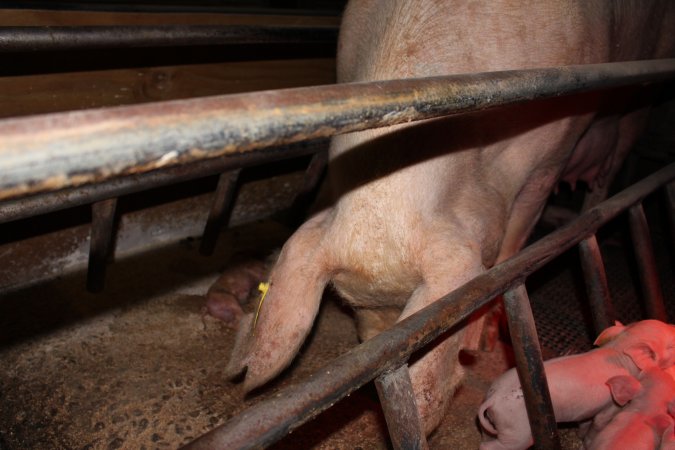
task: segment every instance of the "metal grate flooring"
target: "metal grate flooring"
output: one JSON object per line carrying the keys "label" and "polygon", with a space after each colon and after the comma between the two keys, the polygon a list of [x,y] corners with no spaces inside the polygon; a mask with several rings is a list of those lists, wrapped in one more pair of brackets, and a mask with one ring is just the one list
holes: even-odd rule
{"label": "metal grate flooring", "polygon": [[[577,251],[574,247],[543,269],[530,277],[527,284],[542,348],[545,358],[581,352],[590,350],[595,338]],[[627,323],[645,319],[641,289],[633,257],[630,236],[624,219],[620,217],[615,220],[610,231],[599,237],[611,295],[619,321]],[[675,316],[675,282],[673,278],[673,260],[671,240],[664,232],[665,228],[657,225],[662,222],[656,213],[650,217],[651,231],[664,299],[671,324]]]}

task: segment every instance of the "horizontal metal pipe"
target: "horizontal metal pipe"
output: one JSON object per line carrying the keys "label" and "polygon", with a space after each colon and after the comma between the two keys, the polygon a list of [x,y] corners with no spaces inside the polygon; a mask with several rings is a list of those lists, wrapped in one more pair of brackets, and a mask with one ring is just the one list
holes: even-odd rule
{"label": "horizontal metal pipe", "polygon": [[568,249],[594,233],[601,226],[663,184],[675,179],[675,164],[671,164],[590,210],[572,222],[553,232],[502,263],[492,268],[435,302],[335,359],[311,375],[307,382],[295,384],[277,392],[273,398],[254,405],[220,426],[184,447],[191,450],[220,448],[235,449],[259,448],[269,445],[374,378],[399,366],[415,351],[421,348],[500,294],[523,282],[525,278]]}
{"label": "horizontal metal pipe", "polygon": [[317,152],[325,151],[329,142],[325,139],[305,141],[285,146],[270,148],[263,152],[249,153],[235,155],[144,173],[109,179],[97,184],[92,184],[45,193],[8,201],[0,202],[0,223],[8,222],[94,202],[118,196],[224,172],[230,170]]}
{"label": "horizontal metal pipe", "polygon": [[624,85],[662,80],[675,76],[675,59],[669,59],[463,75],[336,85],[249,93],[53,114],[0,121],[0,200],[41,192],[106,180],[116,176],[147,172],[152,170],[314,138],[328,137],[336,134],[397,124],[525,101]]}
{"label": "horizontal metal pipe", "polygon": [[162,25],[158,26],[78,26],[32,27],[25,26],[11,27],[0,27],[0,52],[57,51],[114,48],[219,45],[277,44],[282,45],[303,44],[311,45],[320,44],[334,45],[337,40],[338,28],[329,26],[317,27],[243,26],[235,25],[224,26],[206,25]]}

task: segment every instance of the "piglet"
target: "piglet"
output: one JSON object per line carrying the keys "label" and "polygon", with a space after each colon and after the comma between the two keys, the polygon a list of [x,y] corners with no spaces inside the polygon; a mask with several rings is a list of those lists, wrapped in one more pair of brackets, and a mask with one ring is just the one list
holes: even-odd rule
{"label": "piglet", "polygon": [[230,265],[209,289],[206,295],[205,312],[225,323],[229,328],[236,328],[240,326],[244,315],[243,305],[245,305],[251,294],[260,281],[264,279],[267,272],[265,262],[254,259],[246,259]]}
{"label": "piglet", "polygon": [[668,428],[673,426],[673,420],[666,412],[675,405],[675,380],[668,374],[657,367],[645,369],[637,378],[626,375],[612,377],[607,382],[614,400],[619,405],[627,405],[615,415],[608,425],[597,434],[587,445],[587,450],[615,450],[619,449],[642,450],[651,450],[659,448],[663,435]]}
{"label": "piglet", "polygon": [[[651,367],[671,367],[675,358],[675,327],[656,320],[646,320],[626,326],[619,323],[603,331],[594,342],[601,347],[586,353],[552,359],[544,364],[556,420],[562,422],[587,420],[612,407],[612,396],[606,384],[607,379],[620,375],[636,375],[643,369]],[[522,389],[516,370],[512,368],[497,379],[488,391],[485,400],[479,409],[478,418],[484,430],[497,438],[481,443],[480,450],[511,450],[526,449],[534,443],[525,406]]]}

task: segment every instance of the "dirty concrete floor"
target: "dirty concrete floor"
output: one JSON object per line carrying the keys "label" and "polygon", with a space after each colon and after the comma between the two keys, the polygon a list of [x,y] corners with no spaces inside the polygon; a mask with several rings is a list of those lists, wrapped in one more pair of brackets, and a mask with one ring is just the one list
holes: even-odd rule
{"label": "dirty concrete floor", "polygon": [[[279,379],[252,396],[244,397],[240,385],[226,381],[223,374],[234,334],[221,323],[203,314],[203,295],[234,252],[267,252],[284,241],[288,230],[270,221],[231,230],[222,235],[215,255],[209,258],[198,255],[198,241],[185,241],[154,252],[115,262],[109,269],[104,294],[91,294],[84,292],[84,274],[80,273],[2,296],[0,300],[0,379],[0,450],[33,449],[174,449],[215,427],[248,406],[274,394],[280,388],[297,381],[357,344],[356,331],[349,312],[327,294],[316,328],[295,364]],[[384,449],[390,446],[372,382],[275,445],[274,449]],[[467,357],[467,379],[456,395],[444,422],[430,439],[431,449],[476,449],[481,438],[475,419],[476,410],[491,381],[509,365],[508,348],[501,345],[496,351]],[[561,431],[565,449],[580,448],[575,429]]]}

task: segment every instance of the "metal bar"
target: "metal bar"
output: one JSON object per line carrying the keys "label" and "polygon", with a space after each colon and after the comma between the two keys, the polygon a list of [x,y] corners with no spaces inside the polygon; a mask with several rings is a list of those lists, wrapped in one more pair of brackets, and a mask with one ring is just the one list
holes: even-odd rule
{"label": "metal bar", "polygon": [[667,322],[667,315],[661,290],[660,282],[651,240],[649,229],[641,202],[629,208],[629,222],[631,235],[646,308],[648,317]]}
{"label": "metal bar", "polygon": [[91,292],[99,292],[103,290],[106,270],[106,266],[111,256],[114,239],[114,231],[115,215],[117,203],[117,198],[114,198],[92,203],[92,220],[90,238],[90,247],[87,278],[87,289]]}
{"label": "metal bar", "polygon": [[228,223],[232,210],[238,181],[241,169],[231,171],[220,174],[211,209],[204,230],[200,247],[200,253],[204,255],[212,255],[216,244],[219,233],[222,227]]}
{"label": "metal bar", "polygon": [[289,225],[296,229],[305,219],[310,206],[314,203],[319,185],[328,162],[328,149],[318,152],[314,154],[306,170],[302,186],[289,209]]}
{"label": "metal bar", "polygon": [[675,255],[675,182],[672,182],[666,185],[665,193],[666,197],[666,208],[668,212],[667,216],[670,230],[671,245]]}
{"label": "metal bar", "polygon": [[374,380],[383,410],[394,449],[399,450],[427,450],[428,446],[417,408],[407,363],[392,371],[381,375]]}
{"label": "metal bar", "polygon": [[579,242],[579,254],[593,321],[596,334],[613,325],[616,318],[616,313],[612,302],[601,252],[595,234]]}
{"label": "metal bar", "polygon": [[52,114],[0,120],[0,200],[106,180],[116,176],[141,173],[162,168],[321,137],[494,107],[502,105],[625,85],[663,80],[675,76],[675,59],[670,59],[463,75],[347,84],[268,91]]}
{"label": "metal bar", "polygon": [[542,355],[530,302],[524,284],[519,284],[504,293],[504,302],[514,353],[517,371],[521,384],[535,446],[539,449],[561,449],[556,422],[544,368]]}
{"label": "metal bar", "polygon": [[657,188],[675,178],[675,164],[671,164],[585,213],[581,217],[551,233],[500,264],[493,267],[437,301],[335,359],[312,375],[308,381],[290,386],[279,391],[272,399],[258,403],[186,446],[189,449],[204,449],[221,448],[236,449],[257,448],[271,444],[372,379],[397,367],[415,351],[421,348],[503,292],[509,289],[559,255],[593,233],[601,226]]}
{"label": "metal bar", "polygon": [[286,45],[299,44],[303,45],[318,44],[336,45],[338,28],[334,26],[302,27],[224,25],[144,25],[142,26],[71,26],[37,27],[22,26],[12,27],[0,27],[0,52],[57,51],[116,48],[215,45],[235,45],[268,44]]}
{"label": "metal bar", "polygon": [[98,201],[103,199],[120,196],[139,191],[215,174],[239,168],[252,166],[266,162],[271,162],[324,150],[329,143],[325,138],[313,141],[305,141],[280,147],[271,148],[261,153],[248,153],[223,157],[155,171],[110,179],[97,184],[85,185],[8,201],[0,202],[0,223],[12,221]]}

